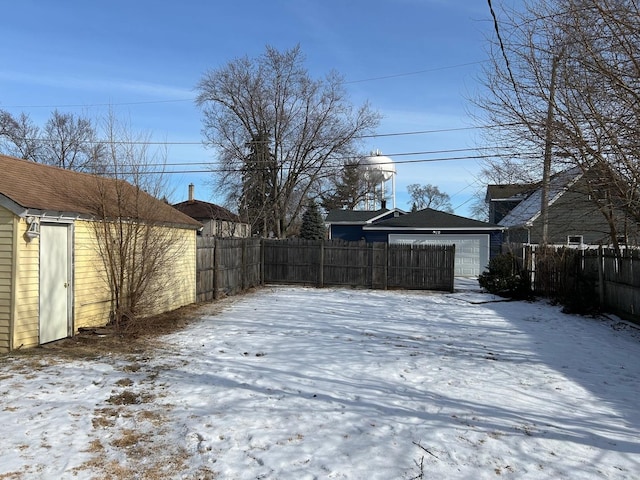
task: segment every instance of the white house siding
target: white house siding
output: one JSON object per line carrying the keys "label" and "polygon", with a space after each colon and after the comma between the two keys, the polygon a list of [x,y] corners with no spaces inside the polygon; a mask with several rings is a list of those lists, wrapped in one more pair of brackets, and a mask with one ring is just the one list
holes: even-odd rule
{"label": "white house siding", "polygon": [[488,234],[464,234],[459,235],[453,234],[389,234],[389,244],[442,245],[446,245],[455,244],[456,248],[455,259],[455,277],[477,277],[485,268],[489,261],[489,257],[490,243]]}

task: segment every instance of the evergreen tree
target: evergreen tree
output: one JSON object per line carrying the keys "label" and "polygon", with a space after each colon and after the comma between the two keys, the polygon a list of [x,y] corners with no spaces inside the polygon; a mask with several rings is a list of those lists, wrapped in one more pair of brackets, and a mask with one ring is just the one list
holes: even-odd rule
{"label": "evergreen tree", "polygon": [[355,209],[358,205],[366,200],[375,190],[374,185],[368,182],[364,168],[356,159],[345,164],[338,174],[330,178],[327,187],[327,192],[321,196],[321,205],[326,211],[345,208],[351,210]]}
{"label": "evergreen tree", "polygon": [[323,219],[317,204],[313,201],[307,208],[302,217],[302,223],[300,231],[300,238],[304,239],[317,240],[324,239],[326,236],[326,230]]}
{"label": "evergreen tree", "polygon": [[277,166],[274,158],[269,148],[271,138],[266,134],[262,133],[253,136],[252,141],[247,144],[249,151],[242,169],[242,187],[239,198],[240,212],[244,220],[251,225],[251,234],[266,237],[271,233],[276,231],[275,221],[273,216],[274,202],[277,197],[277,185],[274,179],[277,175]]}

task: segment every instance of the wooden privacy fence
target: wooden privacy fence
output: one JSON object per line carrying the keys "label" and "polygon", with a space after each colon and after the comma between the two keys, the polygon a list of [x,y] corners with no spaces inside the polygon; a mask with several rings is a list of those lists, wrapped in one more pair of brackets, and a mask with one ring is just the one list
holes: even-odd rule
{"label": "wooden privacy fence", "polygon": [[548,247],[544,250],[536,245],[524,245],[511,251],[522,261],[523,269],[529,274],[534,292],[549,297],[564,299],[570,298],[584,303],[591,302],[602,310],[617,314],[636,322],[640,322],[640,250],[630,248],[624,249],[617,253],[614,249],[604,248],[579,249],[563,247]]}
{"label": "wooden privacy fence", "polygon": [[322,286],[343,286],[364,287],[377,289],[396,288],[440,290],[453,291],[455,245],[389,245],[385,243],[348,242],[340,241],[313,241],[294,239],[290,240],[264,240],[264,280],[268,283],[302,284]]}
{"label": "wooden privacy fence", "polygon": [[232,295],[244,290],[263,284],[261,276],[262,264],[260,239],[248,238],[237,239],[233,238],[197,237],[197,259],[196,278],[197,302],[205,302],[218,298],[221,294]]}
{"label": "wooden privacy fence", "polygon": [[389,245],[385,243],[375,243],[332,241],[244,239],[219,239],[212,237],[199,237],[197,248],[197,298],[199,302],[212,300],[222,294],[232,294],[264,283],[283,284],[299,284],[319,286],[348,286],[378,289],[397,288],[453,291],[455,246],[451,245]]}

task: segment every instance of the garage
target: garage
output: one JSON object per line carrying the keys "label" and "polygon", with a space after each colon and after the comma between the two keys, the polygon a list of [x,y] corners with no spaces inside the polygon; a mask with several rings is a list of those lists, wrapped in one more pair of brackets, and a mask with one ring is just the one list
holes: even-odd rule
{"label": "garage", "polygon": [[484,270],[488,263],[489,259],[490,240],[488,234],[477,235],[469,234],[464,235],[446,234],[389,234],[388,240],[389,244],[435,245],[446,245],[455,244],[456,248],[455,259],[455,277],[476,277]]}
{"label": "garage", "polygon": [[427,208],[422,210],[409,213],[367,225],[362,228],[364,238],[369,242],[387,242],[391,244],[434,245],[448,245],[452,244],[456,245],[455,264],[455,277],[477,277],[484,271],[491,257],[500,253],[503,227],[497,225]]}

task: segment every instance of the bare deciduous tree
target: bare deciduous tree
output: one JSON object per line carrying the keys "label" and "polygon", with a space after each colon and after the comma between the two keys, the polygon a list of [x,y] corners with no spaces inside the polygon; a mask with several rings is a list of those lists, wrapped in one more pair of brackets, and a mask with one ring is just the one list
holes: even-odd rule
{"label": "bare deciduous tree", "polygon": [[[489,178],[513,179],[513,173],[523,183],[541,179],[543,192],[552,172],[578,166],[589,176],[590,195],[610,226],[612,243],[616,241],[621,212],[637,221],[640,217],[640,201],[639,196],[640,170],[638,140],[640,133],[640,10],[636,0],[539,0],[525,2],[517,9],[503,10],[499,24],[499,37],[491,45],[491,61],[485,72],[486,95],[478,102],[485,114],[483,123],[496,126],[488,130],[490,143],[498,146],[497,160],[487,164],[484,173]],[[543,193],[541,208],[544,214],[548,200]]]}
{"label": "bare deciduous tree", "polygon": [[216,185],[223,192],[236,199],[239,207],[250,204],[258,218],[248,219],[264,235],[269,234],[264,229],[272,230],[276,237],[286,237],[298,220],[305,201],[331,171],[342,165],[342,159],[357,156],[357,138],[372,131],[379,123],[379,115],[366,104],[356,109],[348,102],[341,77],[333,72],[320,80],[312,79],[304,66],[304,58],[299,47],[281,52],[267,46],[265,53],[257,58],[240,58],[206,74],[198,84],[197,104],[202,107],[205,142],[217,151]]}
{"label": "bare deciduous tree", "polygon": [[416,210],[421,210],[427,208],[453,213],[449,195],[440,191],[438,187],[430,184],[423,185],[415,184],[411,184],[406,187],[411,199],[412,207]]}
{"label": "bare deciduous tree", "polygon": [[161,172],[160,153],[149,151],[148,135],[134,135],[128,124],[118,121],[111,112],[104,122],[104,141],[105,149],[103,159],[108,176],[96,176],[95,188],[86,193],[93,207],[95,217],[94,228],[98,252],[106,272],[106,279],[111,296],[111,320],[116,327],[122,327],[128,322],[148,315],[155,310],[154,306],[163,295],[173,280],[171,273],[184,245],[180,232],[166,226],[170,206],[158,203],[156,199],[166,192],[166,181]]}
{"label": "bare deciduous tree", "polygon": [[76,116],[70,113],[61,113],[55,109],[46,123],[42,132],[41,147],[41,162],[71,170],[90,172],[99,172],[103,169],[102,162],[103,149],[104,145],[96,140],[96,132],[90,120],[83,117]]}
{"label": "bare deciduous tree", "polygon": [[41,160],[42,150],[42,144],[39,139],[40,129],[33,122],[28,115],[22,113],[17,117],[12,116],[9,112],[0,110],[0,147],[6,154],[20,158],[37,162]]}
{"label": "bare deciduous tree", "polygon": [[8,154],[16,157],[47,164],[71,170],[95,173],[101,173],[105,168],[102,164],[103,144],[97,140],[95,128],[89,119],[69,113],[64,113],[54,110],[42,129],[37,126],[26,113],[22,113],[16,117],[7,112],[0,111],[0,148]]}

